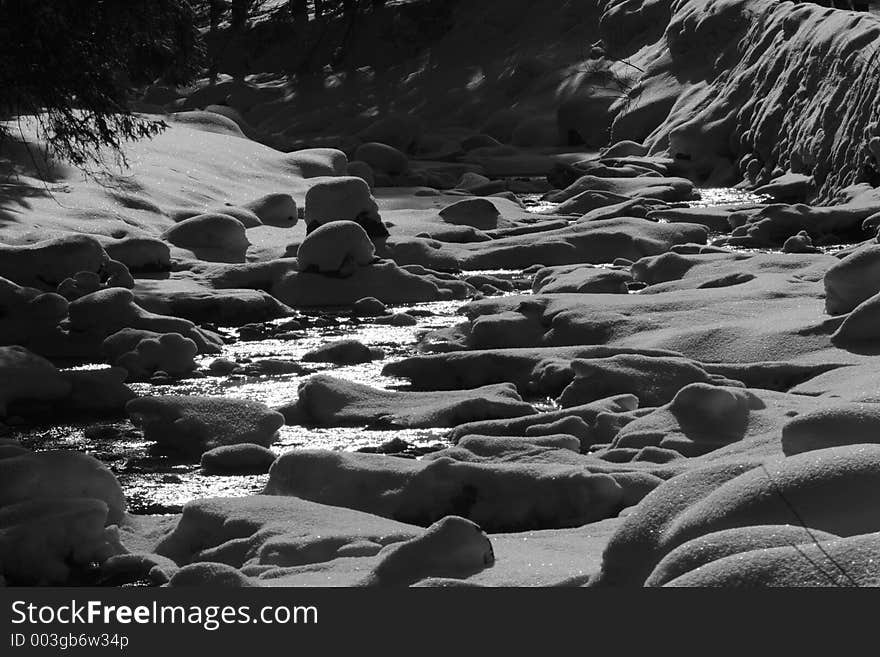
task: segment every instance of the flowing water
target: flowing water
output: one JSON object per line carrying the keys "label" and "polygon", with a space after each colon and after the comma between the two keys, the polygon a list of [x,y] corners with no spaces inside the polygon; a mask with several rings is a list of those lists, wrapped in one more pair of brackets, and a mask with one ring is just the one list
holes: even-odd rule
{"label": "flowing water", "polygon": [[[168,385],[131,384],[138,395],[182,394],[215,395],[252,399],[274,407],[296,400],[297,385],[306,377],[319,372],[383,388],[405,388],[408,382],[382,375],[382,367],[388,363],[416,354],[417,339],[426,332],[451,326],[463,320],[458,311],[463,301],[445,301],[390,308],[409,312],[418,321],[414,326],[394,327],[352,317],[349,312],[303,312],[307,329],[288,331],[267,339],[243,340],[236,329],[219,329],[228,341],[221,355],[201,358],[197,378],[184,379]],[[45,449],[74,449],[90,453],[107,464],[119,480],[127,496],[130,511],[137,513],[177,513],[185,502],[199,497],[230,496],[260,493],[268,475],[204,476],[198,464],[155,449],[154,445],[144,440],[141,431],[125,420],[14,427],[8,437],[20,439],[26,447]],[[284,425],[272,450],[279,454],[298,448],[353,450],[377,447],[395,438],[408,442],[410,456],[445,447],[447,429],[375,430],[359,427],[314,428]],[[342,366],[320,363],[301,363],[302,355],[327,342],[349,337],[385,351],[385,357],[365,364]],[[270,358],[299,362],[304,371],[297,374],[253,376],[210,376],[206,366],[218,356],[243,364]],[[736,189],[701,190],[701,199],[691,205],[753,204],[763,199]],[[531,290],[531,277],[519,271],[465,272],[463,276],[485,274],[512,282],[515,294]],[[553,211],[554,205],[541,201],[539,195],[522,195],[527,209],[541,214]],[[273,323],[280,326],[292,318],[284,318]],[[543,408],[544,400],[531,400]]]}

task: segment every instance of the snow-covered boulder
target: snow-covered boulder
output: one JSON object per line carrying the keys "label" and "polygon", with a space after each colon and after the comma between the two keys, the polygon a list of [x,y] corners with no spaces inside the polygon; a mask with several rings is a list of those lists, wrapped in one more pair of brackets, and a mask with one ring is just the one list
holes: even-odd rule
{"label": "snow-covered boulder", "polygon": [[89,455],[71,450],[54,450],[24,454],[0,460],[0,509],[12,504],[48,498],[92,498],[100,501],[106,506],[105,515],[107,524],[117,524],[123,519],[126,507],[126,500],[118,481],[106,465]]}
{"label": "snow-covered boulder", "polygon": [[64,297],[55,293],[44,293],[37,289],[20,286],[8,279],[0,278],[0,314],[4,318],[0,325],[0,344],[8,345],[13,344],[27,345],[31,342],[43,338],[51,339],[51,335],[57,331],[57,325],[67,317],[68,303]]}
{"label": "snow-covered boulder", "polygon": [[630,393],[637,396],[642,406],[657,406],[670,402],[679,390],[692,383],[708,383],[714,381],[713,377],[694,361],[682,358],[666,357],[649,357],[633,354],[623,354],[607,358],[575,359],[571,363],[575,378],[564,390],[558,401],[563,407],[574,406],[618,394]]}
{"label": "snow-covered boulder", "polygon": [[371,348],[354,339],[343,339],[324,344],[306,353],[301,359],[306,362],[327,362],[342,365],[347,365],[363,363],[384,357],[384,352],[378,348]]}
{"label": "snow-covered boulder", "polygon": [[339,556],[358,554],[375,555],[385,546],[415,537],[423,532],[421,528],[346,508],[324,505],[294,497],[258,495],[245,497],[197,499],[186,504],[181,517],[174,530],[161,540],[156,549],[157,553],[171,558],[180,565],[200,561],[220,562],[237,567],[250,565],[283,567],[328,561]]}
{"label": "snow-covered boulder", "polygon": [[209,353],[217,351],[222,342],[218,337],[200,329],[188,320],[149,312],[138,305],[131,290],[120,288],[107,288],[82,297],[69,305],[68,311],[71,333],[100,344],[105,338],[125,328],[131,328],[163,334],[168,333],[177,333],[194,341],[198,347],[200,353]]}
{"label": "snow-covered boulder", "polygon": [[[607,585],[642,585],[664,557],[680,546],[713,533],[735,528],[764,527],[769,534],[779,525],[794,525],[847,538],[880,531],[875,497],[871,493],[880,478],[880,446],[863,444],[817,450],[763,462],[718,463],[673,477],[650,493],[627,517],[605,550],[601,572],[596,583]],[[744,562],[744,554],[735,558]]]}
{"label": "snow-covered boulder", "polygon": [[498,228],[500,213],[498,207],[487,198],[477,197],[458,201],[440,210],[439,214],[443,221],[450,224],[471,226],[483,230],[489,230]]}
{"label": "snow-covered boulder", "polygon": [[305,200],[305,212],[304,216],[307,226],[310,231],[323,224],[333,221],[353,221],[362,225],[371,236],[387,235],[387,230],[381,222],[378,211],[378,207],[365,180],[359,177],[349,176],[340,176],[319,181],[308,190]]}
{"label": "snow-covered boulder", "polygon": [[375,170],[393,175],[405,172],[409,167],[409,161],[406,155],[396,148],[383,143],[369,142],[363,144],[357,148],[354,154],[354,160],[367,163]]}
{"label": "snow-covered boulder", "polygon": [[143,429],[145,439],[155,441],[164,447],[190,455],[198,456],[207,451],[219,446],[243,443],[252,443],[267,447],[275,441],[277,432],[284,422],[282,415],[255,401],[223,397],[189,396],[168,395],[143,397],[132,400],[126,405],[126,410],[134,423]]}
{"label": "snow-covered boulder", "polygon": [[491,542],[488,537],[476,523],[458,516],[450,515],[435,522],[420,536],[384,548],[378,555],[378,562],[359,585],[384,587],[407,586],[427,577],[442,577],[462,579],[493,565],[495,557]]}
{"label": "snow-covered boulder", "polygon": [[448,515],[460,515],[475,522],[486,531],[516,531],[577,526],[614,515],[624,507],[624,488],[610,475],[591,473],[581,465],[518,462],[512,463],[470,463],[446,458],[418,461],[376,454],[307,450],[294,450],[279,457],[272,466],[265,494],[293,496],[325,504],[356,509],[403,522],[426,526]]}
{"label": "snow-covered boulder", "polygon": [[[132,272],[149,271],[163,271],[170,268],[171,262],[169,245],[161,240],[155,238],[143,236],[135,236],[104,242],[104,247],[110,258],[123,264]],[[192,217],[199,213],[194,212]]]}
{"label": "snow-covered boulder", "polygon": [[527,416],[536,412],[531,405],[523,401],[512,384],[496,384],[470,390],[427,392],[389,391],[326,375],[314,375],[300,384],[297,401],[280,409],[290,423],[314,424],[320,426],[339,426],[365,423],[404,427],[449,427],[476,420]]}
{"label": "snow-covered boulder", "polygon": [[173,245],[189,251],[202,260],[224,262],[244,262],[246,250],[250,244],[246,236],[246,229],[238,219],[225,214],[203,214],[183,220],[163,233],[161,238]]}
{"label": "snow-covered boulder", "polygon": [[281,155],[281,161],[287,165],[291,174],[307,178],[334,176],[344,175],[346,171],[347,161],[346,153],[336,148],[313,148],[294,151]]}
{"label": "snow-covered boulder", "polygon": [[814,411],[798,415],[786,423],[782,430],[781,438],[784,454],[791,455],[831,447],[864,443],[880,443],[880,407],[876,404],[831,404],[821,407]]}
{"label": "snow-covered boulder", "polygon": [[249,443],[242,443],[234,445],[226,445],[214,448],[202,454],[200,463],[203,471],[209,474],[238,474],[251,473],[262,474],[267,472],[276,457],[275,453],[263,446]]}
{"label": "snow-covered boulder", "polygon": [[287,227],[294,226],[298,220],[298,209],[295,201],[290,194],[282,193],[275,193],[263,196],[247,203],[242,207],[253,212],[263,224],[278,227]]}
{"label": "snow-covered boulder", "polygon": [[876,587],[880,582],[875,564],[880,557],[880,533],[875,532],[846,538],[833,538],[822,532],[813,531],[809,540],[799,544],[791,544],[748,551],[718,559],[686,573],[664,584],[673,587],[742,587],[751,589],[773,587]]}
{"label": "snow-covered boulder", "polygon": [[298,269],[303,272],[312,271],[325,274],[337,274],[345,276],[353,274],[357,268],[369,265],[373,260],[375,253],[374,246],[364,229],[358,224],[352,221],[331,221],[320,226],[306,236],[305,240],[301,243],[297,252]]}
{"label": "snow-covered boulder", "polygon": [[793,525],[741,527],[723,530],[705,535],[679,546],[663,558],[646,581],[645,586],[662,586],[678,577],[715,561],[755,550],[763,550],[779,547],[807,546],[815,541],[833,540],[838,537],[829,533]]}
{"label": "snow-covered boulder", "polygon": [[119,542],[116,527],[107,527],[108,505],[100,499],[73,496],[65,497],[58,496],[29,500],[0,507],[0,576],[10,585],[60,585],[76,583],[76,574],[94,569],[94,565],[124,551]]}
{"label": "snow-covered boulder", "polygon": [[847,313],[880,291],[880,245],[871,245],[858,249],[830,268],[825,274],[824,283],[826,294],[826,310],[833,315]]}
{"label": "snow-covered boulder", "polygon": [[73,276],[79,272],[99,272],[109,258],[99,241],[89,235],[71,234],[61,237],[49,239],[23,246],[0,244],[0,275],[23,286],[52,291],[64,280]]}
{"label": "snow-covered boulder", "polygon": [[196,366],[194,359],[199,350],[194,341],[177,333],[163,334],[126,328],[106,338],[102,346],[111,363],[127,369],[131,379],[147,379],[157,371],[161,371],[173,376],[181,376],[193,371]]}
{"label": "snow-covered boulder", "polygon": [[355,160],[349,163],[346,171],[346,175],[362,178],[371,190],[375,188],[375,175],[371,166],[365,162]]}
{"label": "snow-covered boulder", "polygon": [[71,385],[51,362],[19,346],[0,347],[0,418],[6,415],[8,405],[14,402],[51,401],[65,398],[71,391]]}

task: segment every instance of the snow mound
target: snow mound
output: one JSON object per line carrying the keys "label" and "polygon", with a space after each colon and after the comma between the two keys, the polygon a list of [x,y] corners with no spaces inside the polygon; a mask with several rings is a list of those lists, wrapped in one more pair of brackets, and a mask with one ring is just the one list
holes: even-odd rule
{"label": "snow mound", "polygon": [[781,440],[786,455],[792,455],[819,449],[847,445],[874,443],[880,442],[880,407],[874,404],[832,404],[797,416],[783,426]]}
{"label": "snow mound", "polygon": [[146,311],[137,304],[132,291],[122,288],[108,288],[85,296],[70,304],[68,308],[71,332],[82,334],[89,339],[99,342],[125,328],[139,329],[163,334],[176,333],[192,340],[198,346],[200,353],[209,353],[218,350],[220,339],[198,328],[190,321],[175,317],[159,315]]}
{"label": "snow mound", "polygon": [[272,451],[260,445],[244,443],[233,445],[226,445],[214,448],[201,454],[201,466],[203,471],[209,474],[222,474],[267,473],[276,456]]}
{"label": "snow mound", "polygon": [[706,564],[728,557],[752,551],[785,546],[790,547],[801,546],[805,549],[809,544],[838,538],[832,534],[791,525],[766,525],[729,529],[707,534],[677,547],[663,558],[645,582],[645,586],[662,586],[680,576],[695,570]]}
{"label": "snow mound", "polygon": [[655,489],[627,517],[618,532],[610,541],[603,558],[603,567],[595,583],[620,585],[629,584],[641,585],[664,556],[679,546],[714,532],[742,527],[769,527],[788,524],[846,537],[878,531],[877,512],[869,491],[876,485],[880,470],[880,447],[873,445],[854,445],[812,451],[763,463],[728,463],[695,470],[673,478]]}
{"label": "snow mound", "polygon": [[472,463],[443,458],[426,461],[415,461],[382,455],[314,450],[298,450],[283,455],[273,464],[265,493],[271,495],[289,495],[321,503],[351,508],[412,524],[426,526],[448,515],[459,515],[475,522],[487,531],[515,531],[578,526],[615,515],[624,505],[624,490],[613,477],[605,474],[592,474],[581,466],[539,463]]}
{"label": "snow mound", "polygon": [[141,397],[130,401],[126,406],[126,411],[134,423],[143,428],[145,440],[153,440],[170,449],[197,456],[216,447],[244,443],[252,443],[267,447],[275,441],[277,432],[284,422],[282,415],[255,401],[223,397],[179,396],[178,395]]}
{"label": "snow mound", "polygon": [[409,161],[406,155],[392,146],[377,142],[367,142],[359,146],[354,152],[353,159],[367,163],[374,170],[393,175],[404,173],[409,167]]}
{"label": "snow mound", "polygon": [[384,587],[407,586],[427,577],[442,577],[454,579],[462,579],[493,565],[495,560],[493,549],[490,540],[477,524],[457,516],[447,516],[433,524],[419,536],[383,549],[379,554],[379,562],[361,584]]}
{"label": "snow mound", "polygon": [[69,585],[78,572],[86,572],[110,557],[123,551],[115,527],[107,527],[108,506],[103,500],[72,496],[68,497],[48,497],[4,505],[0,509],[0,573],[8,585]]}
{"label": "snow mound", "polygon": [[340,176],[315,182],[308,190],[305,200],[305,219],[307,226],[313,229],[323,224],[333,221],[353,221],[359,223],[367,229],[368,234],[375,234],[369,227],[382,228],[378,213],[378,207],[365,181],[361,178],[349,176]]}
{"label": "snow mound", "polygon": [[[366,266],[356,268],[350,277],[330,276],[313,272],[287,272],[271,288],[272,295],[290,307],[312,307],[349,306],[366,297],[373,297],[387,304],[399,304],[450,299],[462,299],[474,293],[474,288],[465,282],[424,269],[414,271],[409,267],[402,267],[389,260],[380,260]],[[339,262],[337,253],[330,258],[326,252],[320,256],[323,261]]]}
{"label": "snow mound", "polygon": [[874,564],[880,556],[880,534],[874,533],[839,539],[830,538],[822,532],[815,532],[816,539],[797,545],[789,545],[749,551],[716,560],[670,581],[665,586],[682,587],[819,587],[850,587],[854,586],[875,587],[880,581]]}
{"label": "snow mound", "polygon": [[310,351],[303,355],[302,360],[306,362],[328,362],[336,364],[356,364],[369,362],[375,359],[384,357],[384,353],[380,349],[368,347],[359,341],[352,339],[344,339],[330,342]]}
{"label": "snow mound", "polygon": [[171,558],[180,564],[202,561],[222,562],[238,568],[248,565],[277,566],[281,567],[328,561],[344,554],[354,545],[373,544],[372,554],[376,554],[386,545],[415,537],[422,529],[354,510],[324,505],[298,498],[261,495],[237,498],[216,498],[195,500],[185,505],[182,516],[174,529],[156,548],[157,553]]}
{"label": "snow mound", "polygon": [[45,240],[26,246],[0,245],[0,275],[23,286],[52,291],[62,282],[80,272],[98,273],[107,262],[109,258],[100,243],[94,238],[84,235],[69,235],[62,237]]}
{"label": "snow mound", "polygon": [[281,227],[290,227],[296,225],[298,218],[298,210],[295,200],[289,194],[275,193],[263,196],[244,204],[243,208],[254,213],[262,224]]}
{"label": "snow mound", "polygon": [[353,221],[339,220],[324,223],[308,234],[298,248],[297,255],[299,270],[304,272],[313,271],[320,273],[348,276],[356,273],[358,267],[368,266],[374,259],[375,249],[366,232],[361,226]]}
{"label": "snow mound", "polygon": [[5,416],[9,403],[17,401],[32,401],[36,400],[49,401],[65,398],[71,391],[71,385],[49,361],[19,346],[0,347],[0,417]]}
{"label": "snow mound", "polygon": [[575,293],[615,293],[620,294],[627,293],[627,283],[633,280],[632,275],[626,271],[593,267],[586,265],[570,265],[568,266],[546,267],[541,269],[535,274],[532,287],[533,293],[540,294]]}
{"label": "snow mound", "polygon": [[705,371],[697,362],[682,358],[660,357],[656,358],[623,354],[604,359],[574,359],[570,365],[575,377],[563,391],[557,402],[564,407],[579,405],[618,394],[630,393],[638,397],[641,406],[658,406],[669,402],[681,389],[690,384],[716,382],[731,383],[719,377],[714,377]]}
{"label": "snow mound", "polygon": [[181,376],[193,371],[196,367],[194,359],[199,350],[195,342],[177,333],[167,333],[163,334],[133,329],[122,329],[104,340],[102,347],[110,362],[126,369],[133,380],[148,379],[158,370],[173,376]]}
{"label": "snow mound", "polygon": [[0,459],[0,508],[23,502],[31,502],[47,498],[91,498],[101,501],[105,508],[104,515],[108,524],[117,524],[124,518],[126,503],[121,487],[112,472],[102,463],[92,456],[75,451],[54,450],[26,454]]}
{"label": "snow mound", "polygon": [[513,385],[497,384],[472,390],[433,392],[406,392],[385,390],[325,375],[314,375],[300,384],[297,401],[280,409],[290,423],[324,426],[338,426],[367,423],[384,426],[409,427],[451,427],[466,422],[486,419],[519,417],[535,413],[535,409],[521,399]]}
{"label": "snow mound", "polygon": [[199,215],[183,220],[163,233],[161,237],[173,245],[190,251],[200,260],[226,262],[244,262],[247,249],[250,244],[246,236],[245,226],[237,219],[225,214],[214,213]]}

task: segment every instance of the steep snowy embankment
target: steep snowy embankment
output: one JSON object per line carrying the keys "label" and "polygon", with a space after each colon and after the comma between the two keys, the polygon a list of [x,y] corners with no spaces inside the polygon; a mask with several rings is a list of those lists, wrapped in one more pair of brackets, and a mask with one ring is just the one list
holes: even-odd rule
{"label": "steep snowy embankment", "polygon": [[[655,153],[667,150],[675,157],[689,163],[693,175],[717,183],[733,183],[744,177],[754,184],[764,184],[787,171],[814,176],[818,200],[829,201],[838,190],[858,182],[874,182],[880,152],[877,100],[880,78],[877,68],[877,48],[880,43],[880,21],[870,14],[827,9],[811,3],[777,2],[773,0],[692,0],[687,2],[645,3],[654,9],[638,13],[633,3],[615,3],[603,20],[603,35],[616,51],[646,70],[643,77],[614,123],[613,138],[646,141]],[[664,4],[673,12],[663,36],[653,45],[641,47]],[[631,39],[613,38],[626,25]],[[626,13],[620,5],[631,5]]]}

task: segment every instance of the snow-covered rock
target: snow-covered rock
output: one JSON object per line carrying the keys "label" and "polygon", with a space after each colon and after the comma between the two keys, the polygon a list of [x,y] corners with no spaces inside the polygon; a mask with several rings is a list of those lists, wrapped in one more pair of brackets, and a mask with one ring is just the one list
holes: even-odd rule
{"label": "snow-covered rock", "polygon": [[110,470],[93,456],[71,450],[52,450],[25,454],[0,460],[0,509],[13,504],[51,498],[90,498],[101,501],[104,506],[103,514],[108,524],[117,524],[124,518],[126,501],[120,485]]}
{"label": "snow-covered rock", "polygon": [[535,409],[521,399],[511,384],[497,384],[472,390],[433,392],[413,392],[389,391],[326,375],[315,375],[300,383],[297,401],[280,409],[290,423],[312,424],[320,426],[339,426],[364,423],[386,426],[409,427],[448,427],[475,420],[526,416],[535,413]]}
{"label": "snow-covered rock", "polygon": [[392,175],[403,173],[410,167],[408,157],[392,146],[376,142],[368,142],[359,146],[354,153],[354,160],[365,162],[374,169]]}
{"label": "snow-covered rock", "polygon": [[3,505],[0,509],[0,574],[9,585],[75,585],[77,575],[88,571],[115,554],[123,552],[115,527],[107,527],[108,505],[100,499],[74,496],[64,497],[46,497]]}
{"label": "snow-covered rock", "polygon": [[209,474],[267,473],[276,456],[274,452],[260,445],[245,443],[240,444],[219,446],[203,453],[201,457],[201,464],[202,470]]}
{"label": "snow-covered rock", "polygon": [[244,208],[254,213],[259,219],[262,224],[280,227],[288,227],[296,225],[298,218],[298,210],[295,200],[289,194],[281,193],[276,193],[263,196],[244,204]]}
{"label": "snow-covered rock", "polygon": [[160,396],[140,397],[129,402],[125,408],[134,423],[143,429],[145,439],[152,440],[169,449],[196,456],[216,447],[244,443],[252,443],[267,447],[275,441],[277,430],[285,423],[282,415],[255,401],[223,397],[183,396]]}
{"label": "snow-covered rock", "polygon": [[443,458],[426,461],[416,461],[383,455],[312,450],[295,450],[280,457],[273,465],[265,492],[271,495],[290,495],[321,503],[351,508],[413,524],[428,525],[447,515],[460,515],[474,521],[487,531],[513,531],[542,528],[577,526],[614,515],[625,505],[623,488],[608,474],[592,474],[581,466],[538,463],[472,463]]}
{"label": "snow-covered rock", "polygon": [[72,234],[61,237],[44,240],[26,246],[0,245],[0,276],[26,287],[32,287],[46,291],[53,291],[63,281],[81,272],[99,273],[109,258],[98,239],[86,235]]}
{"label": "snow-covered rock", "polygon": [[303,355],[302,360],[306,362],[326,362],[343,365],[348,365],[369,362],[375,359],[380,359],[384,357],[384,352],[378,348],[371,348],[354,339],[344,339],[330,342],[310,351]]}
{"label": "snow-covered rock", "polygon": [[181,376],[192,372],[196,366],[194,359],[199,350],[194,341],[177,333],[168,333],[162,334],[133,329],[123,329],[105,339],[102,346],[111,363],[126,369],[132,379],[147,379],[157,371],[161,371],[173,376]]}
{"label": "snow-covered rock", "polygon": [[299,270],[304,272],[313,271],[319,273],[347,276],[354,274],[358,267],[368,266],[373,260],[376,249],[362,226],[352,221],[339,220],[322,224],[306,236],[297,251],[297,259]]}
{"label": "snow-covered rock", "polygon": [[339,176],[317,182],[308,189],[305,201],[305,219],[308,229],[313,230],[323,224],[334,221],[352,221],[360,224],[371,237],[387,235],[387,230],[381,222],[376,201],[372,196],[368,185],[362,178],[351,176]]}
{"label": "snow-covered rock", "polygon": [[163,233],[162,238],[173,245],[189,251],[202,260],[224,262],[244,262],[245,254],[250,243],[247,238],[245,227],[241,222],[230,215],[216,213],[198,215],[180,222]]}
{"label": "snow-covered rock", "polygon": [[10,403],[16,402],[43,401],[47,402],[56,401],[65,397],[71,392],[71,384],[59,372],[51,362],[19,346],[0,347],[0,417],[5,416]]}

